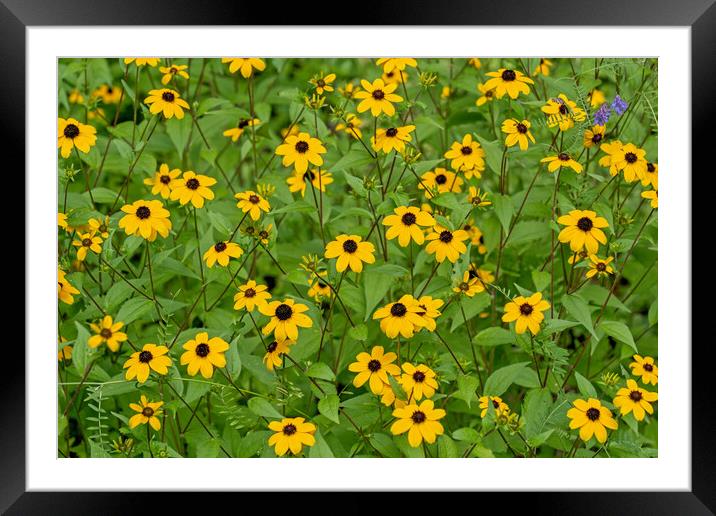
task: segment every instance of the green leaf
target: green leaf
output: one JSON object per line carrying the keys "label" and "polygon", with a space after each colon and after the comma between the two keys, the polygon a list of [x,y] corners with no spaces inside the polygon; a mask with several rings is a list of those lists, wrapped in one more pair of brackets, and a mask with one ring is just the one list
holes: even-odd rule
{"label": "green leaf", "polygon": [[527,365],[530,362],[520,362],[503,367],[493,372],[487,380],[486,380],[484,388],[484,395],[499,396],[503,394],[525,369],[528,369]]}
{"label": "green leaf", "polygon": [[335,456],[331,448],[319,430],[318,429],[314,435],[316,442],[309,450],[308,455],[311,458],[334,458]]}
{"label": "green leaf", "polygon": [[594,398],[598,397],[596,390],[589,380],[576,371],[574,373],[578,388],[581,394],[588,397]]}
{"label": "green leaf", "polygon": [[115,321],[122,322],[126,325],[138,319],[153,309],[153,303],[151,300],[141,297],[136,298],[133,298],[124,303],[118,312]]}
{"label": "green leaf", "polygon": [[455,458],[459,457],[457,447],[454,441],[447,435],[443,434],[438,437],[438,456],[441,458]]}
{"label": "green leaf", "polygon": [[464,317],[458,305],[451,325],[450,332],[453,332],[465,323],[465,318],[469,321],[490,304],[490,297],[486,292],[482,292],[471,298],[460,300],[460,302],[465,313]]}
{"label": "green leaf", "polygon": [[543,291],[550,282],[551,275],[548,272],[536,270],[533,270],[531,274],[534,286],[536,291]]}
{"label": "green leaf", "polygon": [[324,398],[319,401],[317,406],[320,413],[332,421],[338,424],[340,423],[339,415],[338,414],[340,399],[336,394],[329,394]]}
{"label": "green leaf", "polygon": [[499,194],[493,194],[493,200],[494,210],[505,232],[509,232],[509,228],[514,209],[511,197]]}
{"label": "green leaf", "polygon": [[399,449],[393,440],[389,435],[382,433],[376,433],[371,436],[369,440],[373,447],[380,452],[380,454],[387,458],[400,458],[401,454]]}
{"label": "green leaf", "polygon": [[331,368],[327,364],[319,362],[317,362],[310,365],[306,370],[306,375],[313,378],[317,378],[325,380],[332,381],[336,378]]}
{"label": "green leaf", "polygon": [[366,197],[367,193],[363,184],[363,181],[352,175],[344,171],[344,176],[346,181],[357,194],[362,197]]}
{"label": "green leaf", "polygon": [[589,305],[582,299],[574,295],[564,295],[562,298],[562,302],[568,313],[587,329],[596,339],[597,337],[593,325]]}
{"label": "green leaf", "polygon": [[348,330],[348,335],[355,340],[362,342],[367,340],[368,336],[368,330],[366,325],[361,323],[353,327]]}
{"label": "green leaf", "polygon": [[477,135],[477,139],[485,151],[487,164],[498,177],[501,171],[501,167],[502,153],[501,146],[499,141],[489,141]]}
{"label": "green leaf", "polygon": [[465,401],[470,408],[472,402],[476,397],[476,391],[479,384],[479,379],[475,376],[460,374],[457,379],[458,390],[453,396]]}
{"label": "green leaf", "polygon": [[501,345],[514,343],[515,340],[512,332],[500,327],[490,327],[478,333],[474,339],[474,343],[479,346],[488,347],[492,347]]}
{"label": "green leaf", "polygon": [[78,374],[83,375],[86,367],[89,361],[89,350],[87,342],[90,335],[88,330],[83,326],[79,322],[75,321],[75,325],[77,330],[77,337],[73,346],[72,353],[72,359],[73,365]]}
{"label": "green leaf", "polygon": [[354,150],[343,156],[330,168],[333,173],[350,168],[356,168],[364,166],[374,161],[374,160],[361,146],[361,150]]}
{"label": "green leaf", "polygon": [[543,330],[545,334],[560,332],[564,330],[578,325],[580,323],[572,321],[559,319],[551,319],[546,322]]}
{"label": "green leaf", "polygon": [[648,314],[648,318],[649,326],[651,326],[655,325],[658,321],[658,300],[654,300],[649,309]]}
{"label": "green leaf", "polygon": [[637,353],[639,353],[630,330],[624,323],[616,321],[610,321],[606,320],[599,323],[598,328],[605,333],[620,342],[629,346]]}
{"label": "green leaf", "polygon": [[468,428],[466,427],[455,430],[452,435],[453,439],[460,441],[464,441],[472,443],[479,443],[480,439],[478,432],[473,428]]}
{"label": "green leaf", "polygon": [[372,272],[363,276],[364,291],[366,308],[364,321],[367,321],[371,316],[374,309],[384,297],[393,284],[390,276],[383,274]]}
{"label": "green leaf", "polygon": [[268,400],[258,397],[252,397],[247,404],[249,409],[258,416],[273,419],[282,419],[283,415],[274,408]]}
{"label": "green leaf", "polygon": [[525,435],[527,439],[533,438],[543,431],[546,420],[552,406],[552,396],[547,388],[530,390],[526,395],[522,405],[523,409],[523,416],[525,420]]}

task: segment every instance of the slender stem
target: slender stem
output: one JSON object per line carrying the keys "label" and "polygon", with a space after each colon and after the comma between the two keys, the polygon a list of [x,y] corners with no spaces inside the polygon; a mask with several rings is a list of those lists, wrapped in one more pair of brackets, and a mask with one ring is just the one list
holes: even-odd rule
{"label": "slender stem", "polygon": [[[197,253],[199,264],[201,281],[203,286],[205,284],[205,280],[202,255],[200,247],[200,239],[199,235],[198,228],[197,216],[196,207],[192,207],[193,209],[193,218],[194,222],[195,234],[197,249]],[[203,301],[205,312],[207,308],[207,302],[206,293],[204,290],[203,295]]]}

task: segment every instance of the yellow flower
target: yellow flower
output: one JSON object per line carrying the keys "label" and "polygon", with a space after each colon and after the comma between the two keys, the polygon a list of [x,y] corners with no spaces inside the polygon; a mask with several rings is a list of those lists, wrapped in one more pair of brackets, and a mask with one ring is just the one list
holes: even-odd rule
{"label": "yellow flower", "polygon": [[354,272],[361,272],[363,269],[363,262],[370,264],[375,262],[374,254],[375,250],[374,246],[371,242],[363,241],[361,237],[357,235],[348,235],[344,234],[336,237],[334,241],[327,243],[324,255],[327,259],[337,258],[336,265],[336,270],[341,273],[348,268]]}
{"label": "yellow flower", "polygon": [[534,84],[533,80],[518,71],[510,69],[501,68],[494,72],[489,72],[485,75],[492,77],[485,82],[485,87],[490,90],[494,89],[495,98],[501,98],[507,93],[511,99],[516,99],[520,93],[527,95],[531,92],[528,84]]}
{"label": "yellow flower", "polygon": [[593,89],[588,93],[587,97],[590,101],[590,107],[594,108],[599,106],[607,101],[603,92],[597,89]]}
{"label": "yellow flower", "polygon": [[478,83],[477,88],[481,95],[476,101],[476,106],[481,106],[487,102],[494,100],[495,94],[494,90],[486,87],[483,83]]}
{"label": "yellow flower", "polygon": [[290,350],[290,345],[295,344],[295,341],[290,340],[278,341],[274,340],[267,345],[266,353],[262,359],[267,369],[273,371],[275,367],[280,367],[284,360],[280,357],[284,354],[288,354]]}
{"label": "yellow flower", "polygon": [[76,89],[74,89],[69,93],[68,98],[69,103],[74,104],[81,104],[84,102],[84,98],[80,91]]}
{"label": "yellow flower", "polygon": [[394,377],[400,374],[400,368],[392,363],[397,359],[397,355],[392,352],[384,353],[384,348],[381,346],[374,346],[370,354],[366,352],[359,353],[356,357],[357,361],[350,364],[348,368],[351,372],[358,373],[353,380],[353,385],[359,388],[367,382],[369,382],[370,389],[374,394],[378,395],[382,394],[386,385],[390,386],[388,376],[389,375]]}
{"label": "yellow flower", "polygon": [[268,424],[268,428],[276,432],[269,438],[268,443],[271,446],[275,446],[275,452],[277,456],[284,456],[289,449],[294,456],[301,453],[303,446],[313,446],[315,442],[314,434],[316,430],[316,425],[306,422],[302,416],[296,418],[284,418],[280,421],[273,421]]}
{"label": "yellow flower", "polygon": [[318,272],[319,278],[313,279],[308,279],[308,284],[310,285],[307,295],[317,301],[319,301],[323,298],[331,298],[333,294],[331,287],[323,280],[327,275],[327,271]]}
{"label": "yellow flower", "polygon": [[[73,350],[72,346],[68,345],[64,345],[58,353],[58,361],[71,361],[72,359],[72,354]],[[66,339],[62,338],[63,343]]]}
{"label": "yellow flower", "polygon": [[121,210],[127,214],[119,222],[119,227],[124,229],[127,235],[137,234],[150,241],[154,241],[158,233],[165,238],[172,226],[169,217],[169,211],[165,209],[160,201],[156,200],[138,200],[131,204],[124,205]]}
{"label": "yellow flower", "polygon": [[81,293],[66,279],[66,273],[62,269],[58,268],[57,290],[58,294],[58,299],[63,302],[67,304],[74,304],[74,299],[73,295]]}
{"label": "yellow flower", "polygon": [[110,350],[114,352],[118,351],[121,343],[128,339],[126,333],[119,331],[123,326],[124,322],[114,322],[111,316],[105,314],[100,324],[90,323],[90,327],[95,334],[88,339],[87,343],[90,348],[96,348],[104,342]]}
{"label": "yellow flower", "polygon": [[573,127],[575,120],[580,122],[586,120],[586,115],[585,111],[578,107],[576,103],[568,99],[566,95],[561,93],[555,98],[551,98],[547,100],[547,104],[540,109],[546,114],[548,127],[552,127],[559,126],[560,131],[565,131]]}
{"label": "yellow flower", "polygon": [[124,58],[124,64],[130,64],[134,62],[136,66],[143,66],[148,65],[151,67],[156,67],[159,62],[159,58],[145,58],[134,57],[130,58]]}
{"label": "yellow flower", "polygon": [[482,192],[480,188],[477,188],[473,186],[469,186],[468,192],[467,201],[471,204],[476,207],[483,207],[488,206],[492,204],[492,202],[488,200],[488,192]]}
{"label": "yellow flower", "polygon": [[398,435],[408,432],[408,441],[411,446],[415,448],[420,446],[423,440],[428,443],[434,443],[437,436],[444,434],[444,427],[437,421],[445,417],[446,413],[443,409],[435,409],[434,404],[432,400],[426,399],[419,405],[414,403],[402,408],[396,408],[393,412],[393,416],[398,420],[391,425],[391,434]]}
{"label": "yellow flower", "polygon": [[486,254],[487,248],[484,242],[484,234],[478,227],[474,225],[474,221],[471,219],[466,222],[462,229],[467,232],[470,239],[472,245],[477,247],[479,254]]}
{"label": "yellow flower", "polygon": [[234,309],[237,310],[245,309],[249,312],[253,312],[255,308],[260,308],[266,305],[271,296],[266,285],[257,284],[254,280],[249,280],[245,284],[240,286],[238,291],[234,297]]}
{"label": "yellow flower", "polygon": [[341,122],[336,125],[335,130],[338,131],[342,131],[350,135],[355,139],[361,139],[362,135],[360,128],[362,126],[362,122],[356,115],[352,113],[348,113],[345,117],[345,122]]}
{"label": "yellow flower", "polygon": [[568,263],[570,264],[577,263],[583,259],[589,258],[590,254],[586,249],[582,249],[576,253],[573,253],[568,259]]}
{"label": "yellow flower", "polygon": [[625,181],[630,183],[638,179],[642,180],[647,168],[647,160],[645,159],[646,151],[638,148],[634,144],[630,143],[622,146],[620,150],[616,152],[612,155],[612,164],[616,167],[617,171],[623,171]]}
{"label": "yellow flower", "polygon": [[579,437],[586,442],[594,435],[600,443],[606,442],[607,436],[607,428],[614,430],[618,429],[618,424],[612,415],[610,410],[602,406],[600,401],[590,397],[588,400],[580,399],[574,400],[573,407],[568,410],[567,415],[570,419],[570,429],[575,429],[579,428]]}
{"label": "yellow flower", "polygon": [[613,402],[614,406],[619,408],[622,416],[626,415],[632,412],[636,421],[641,421],[645,418],[645,413],[653,414],[653,409],[651,402],[657,401],[658,397],[658,393],[647,391],[639,387],[633,379],[627,379],[626,386],[618,390]]}
{"label": "yellow flower", "polygon": [[212,268],[217,261],[221,267],[227,267],[231,258],[239,258],[243,253],[243,251],[239,245],[235,243],[227,241],[219,241],[204,253],[203,258],[206,261],[207,267]]}
{"label": "yellow flower", "polygon": [[295,303],[292,299],[288,298],[283,301],[272,301],[260,306],[259,310],[262,314],[272,318],[269,322],[262,330],[263,335],[267,335],[273,332],[276,340],[280,341],[288,339],[297,340],[298,334],[298,327],[309,328],[313,326],[313,321],[304,312],[308,311],[308,306],[299,303]]}
{"label": "yellow flower", "polygon": [[457,171],[468,170],[475,168],[479,170],[484,170],[485,162],[484,163],[485,152],[477,141],[473,141],[471,134],[465,134],[461,142],[457,141],[453,142],[450,149],[444,155],[444,157],[451,160],[451,167]]}
{"label": "yellow flower", "polygon": [[58,211],[57,216],[57,224],[58,226],[66,231],[68,230],[67,215],[67,214]]}
{"label": "yellow flower", "polygon": [[148,343],[143,346],[141,351],[135,351],[124,364],[123,368],[127,370],[125,376],[125,380],[131,380],[136,377],[138,383],[144,383],[148,378],[152,369],[160,375],[166,375],[171,364],[171,358],[167,354],[169,349],[165,346]]}
{"label": "yellow flower", "polygon": [[528,298],[521,296],[517,296],[512,301],[507,303],[504,308],[503,322],[508,322],[516,321],[515,330],[517,334],[523,334],[528,328],[534,336],[539,332],[541,323],[544,319],[544,315],[542,312],[550,308],[551,304],[542,299],[542,292],[537,292]]}
{"label": "yellow flower", "polygon": [[590,129],[586,129],[583,135],[583,145],[585,148],[589,148],[600,145],[605,135],[606,126],[600,125],[595,125]]}
{"label": "yellow flower", "polygon": [[91,147],[95,145],[97,137],[95,128],[90,125],[83,124],[73,118],[64,119],[58,117],[58,124],[57,147],[61,149],[60,153],[63,158],[69,158],[73,147],[84,153],[89,153]]}
{"label": "yellow flower", "polygon": [[214,371],[214,367],[221,368],[226,367],[226,360],[224,354],[230,346],[227,342],[220,338],[216,337],[209,339],[207,332],[199,332],[195,338],[188,341],[182,346],[185,351],[181,356],[180,361],[180,365],[187,365],[187,371],[190,376],[194,376],[200,371],[202,376],[207,379],[212,378]]}
{"label": "yellow flower", "polygon": [[454,93],[454,89],[452,89],[448,86],[443,86],[443,87],[441,91],[441,98],[445,98],[444,99],[448,98]]}
{"label": "yellow flower", "polygon": [[417,67],[417,61],[413,58],[380,58],[376,60],[376,65],[383,67],[384,72],[388,73],[394,70],[403,71],[408,66],[413,67]]}
{"label": "yellow flower", "polygon": [[648,191],[642,192],[641,197],[650,200],[650,206],[655,209],[658,208],[658,191],[656,190],[650,190]]}
{"label": "yellow flower", "polygon": [[560,242],[565,243],[569,242],[572,251],[577,252],[584,248],[591,254],[597,254],[599,243],[606,244],[607,240],[602,228],[608,228],[608,221],[602,217],[598,217],[594,211],[586,210],[572,210],[566,215],[560,216],[557,221],[559,224],[567,226],[559,233],[558,238]]}
{"label": "yellow flower", "polygon": [[427,235],[426,239],[430,241],[425,248],[426,254],[434,254],[437,261],[441,263],[447,258],[451,263],[455,263],[461,254],[466,252],[467,249],[464,241],[470,237],[467,232],[461,229],[453,231],[438,225],[435,225],[432,232]]}
{"label": "yellow flower", "polygon": [[425,238],[423,227],[430,227],[435,226],[436,222],[432,215],[416,207],[404,206],[400,206],[394,209],[394,213],[385,217],[382,224],[389,227],[386,232],[386,238],[391,240],[397,237],[401,247],[407,247],[412,239],[419,245],[423,245]]}
{"label": "yellow flower", "polygon": [[246,192],[236,193],[234,197],[239,200],[237,207],[241,209],[243,213],[249,213],[251,219],[255,221],[259,219],[262,211],[268,213],[270,209],[270,205],[268,201],[256,192],[252,191],[244,191]]}
{"label": "yellow flower", "polygon": [[385,84],[395,84],[399,85],[408,82],[408,72],[395,69],[388,72],[384,72],[381,77]]}
{"label": "yellow flower", "polygon": [[428,200],[433,197],[436,191],[438,193],[453,192],[460,193],[463,180],[454,173],[443,168],[438,167],[431,171],[427,171],[421,176],[421,180],[418,184],[418,188],[425,191],[425,196]]}
{"label": "yellow flower", "polygon": [[509,119],[504,121],[501,128],[502,132],[507,134],[505,141],[506,147],[511,147],[518,144],[521,150],[528,150],[529,140],[534,144],[535,140],[530,130],[531,125],[529,121],[525,120],[519,121],[516,119]]}
{"label": "yellow flower", "polygon": [[603,276],[605,277],[614,272],[612,267],[609,264],[613,261],[614,257],[609,257],[605,259],[599,258],[597,255],[593,254],[590,257],[590,261],[589,265],[590,269],[586,272],[585,277],[590,278],[598,274],[601,278]]}
{"label": "yellow flower", "polygon": [[604,143],[600,145],[600,150],[606,153],[606,156],[602,156],[599,160],[599,166],[608,167],[611,176],[614,176],[618,174],[618,170],[616,164],[616,158],[620,157],[623,145],[621,141],[615,140],[608,143]]}
{"label": "yellow flower", "polygon": [[481,61],[479,58],[473,57],[468,60],[468,64],[472,66],[476,69],[480,69],[482,65],[481,66]]}
{"label": "yellow flower", "polygon": [[161,164],[159,171],[155,172],[154,177],[144,179],[144,184],[152,187],[151,193],[155,195],[159,194],[163,199],[168,199],[171,193],[170,183],[181,174],[181,170],[177,168],[170,170],[168,164]]}
{"label": "yellow flower", "polygon": [[336,80],[336,74],[332,73],[324,76],[322,72],[317,76],[312,78],[309,82],[315,87],[315,91],[318,95],[322,95],[326,92],[331,92],[335,90],[331,84]]}
{"label": "yellow flower", "polygon": [[397,88],[398,84],[385,84],[382,79],[376,79],[372,84],[366,80],[360,80],[364,91],[359,91],[354,94],[354,98],[358,99],[362,99],[357,108],[358,113],[362,113],[369,110],[375,118],[382,113],[392,117],[395,113],[395,109],[392,103],[398,103],[404,100],[402,97],[393,93]]}
{"label": "yellow flower", "polygon": [[96,98],[100,97],[105,104],[118,104],[122,96],[122,89],[108,84],[103,84],[96,89],[91,95]]}
{"label": "yellow flower", "polygon": [[657,385],[658,381],[658,368],[654,361],[654,358],[647,356],[643,357],[637,354],[632,356],[635,361],[629,364],[632,374],[641,378],[641,381],[645,384]]}
{"label": "yellow flower", "polygon": [[433,396],[438,387],[435,372],[424,364],[419,364],[415,366],[405,361],[402,365],[403,373],[400,380],[401,385],[408,396],[408,400],[419,400],[424,397],[429,398]]}
{"label": "yellow flower", "polygon": [[290,177],[288,177],[286,181],[289,186],[289,192],[300,192],[302,197],[304,197],[307,185],[309,182],[317,191],[326,192],[326,185],[331,184],[333,180],[332,174],[323,170],[316,169],[312,169],[304,172],[294,171]]}
{"label": "yellow flower", "polygon": [[287,166],[294,165],[296,172],[303,174],[307,171],[309,162],[315,166],[319,166],[323,165],[323,160],[320,154],[326,153],[326,149],[319,139],[311,137],[308,133],[301,132],[297,135],[289,135],[282,144],[278,146],[275,152],[278,156],[283,156],[282,161],[282,165]]}
{"label": "yellow flower", "polygon": [[375,311],[372,318],[374,319],[380,319],[380,328],[391,340],[399,334],[405,338],[411,338],[417,330],[423,327],[425,321],[420,314],[425,311],[418,304],[417,300],[410,295],[405,294],[397,302],[393,302]]}
{"label": "yellow flower", "polygon": [[185,205],[190,201],[195,208],[203,208],[205,200],[210,200],[214,199],[214,194],[209,187],[217,183],[216,179],[190,171],[183,172],[182,179],[174,179],[170,184],[171,191],[170,200],[179,200],[181,205]]}
{"label": "yellow flower", "polygon": [[658,190],[658,164],[654,163],[648,162],[646,168],[641,178],[642,186],[647,186],[651,185],[655,190]]}
{"label": "yellow flower", "polygon": [[481,410],[480,418],[484,418],[488,411],[489,404],[491,404],[495,412],[495,415],[498,416],[503,415],[510,412],[509,406],[503,402],[502,398],[498,396],[483,396],[479,398],[479,407]]}
{"label": "yellow flower", "polygon": [[139,413],[132,416],[129,420],[129,425],[130,429],[133,429],[141,424],[149,424],[156,432],[162,427],[158,416],[162,414],[162,412],[159,408],[163,405],[163,401],[154,402],[150,402],[145,395],[141,395],[140,400],[140,404],[130,403],[129,406],[132,410]]}
{"label": "yellow flower", "polygon": [[77,259],[80,261],[84,261],[87,255],[90,250],[96,254],[100,254],[102,250],[101,245],[103,241],[101,237],[96,236],[92,233],[79,234],[79,239],[72,242],[72,246],[78,247],[77,252]]}
{"label": "yellow flower", "polygon": [[150,106],[150,112],[153,114],[163,113],[165,119],[169,119],[173,117],[180,119],[184,118],[184,113],[183,109],[190,109],[189,105],[184,99],[180,98],[180,94],[174,90],[166,88],[154,89],[149,91],[149,96],[145,98],[144,103]]}
{"label": "yellow flower", "polygon": [[540,74],[546,76],[550,76],[550,69],[553,65],[553,62],[545,58],[541,58],[538,64],[531,75],[536,76]]}
{"label": "yellow flower", "polygon": [[553,172],[562,167],[569,167],[577,173],[581,173],[583,169],[582,165],[575,160],[566,152],[562,152],[557,155],[545,157],[539,162],[544,163],[549,163],[548,168],[548,172]]}
{"label": "yellow flower", "polygon": [[236,142],[246,129],[248,127],[252,127],[258,125],[261,121],[257,118],[250,119],[242,118],[237,125],[237,126],[224,131],[222,135],[231,138],[232,142]]}
{"label": "yellow flower", "polygon": [[110,219],[108,215],[103,219],[105,220],[93,218],[89,219],[88,224],[90,228],[90,232],[98,233],[103,239],[107,239],[109,236],[109,231]]}
{"label": "yellow flower", "polygon": [[474,297],[475,294],[482,292],[486,290],[485,284],[494,281],[494,276],[488,271],[481,269],[473,270],[472,268],[469,270],[464,272],[462,280],[456,287],[453,287],[453,291],[457,293],[461,293],[469,297]]}
{"label": "yellow flower", "polygon": [[239,70],[241,74],[244,78],[249,78],[252,74],[254,69],[258,71],[263,71],[265,68],[265,63],[262,59],[256,58],[244,58],[230,57],[228,58],[222,58],[222,63],[229,63],[229,72],[232,74]]}
{"label": "yellow flower", "polygon": [[161,81],[163,85],[167,85],[174,77],[178,75],[188,80],[189,79],[189,75],[187,71],[189,65],[172,65],[164,67],[160,67],[159,71],[163,74]]}
{"label": "yellow flower", "polygon": [[441,315],[439,308],[445,303],[440,299],[434,299],[430,296],[426,296],[422,296],[416,301],[421,311],[417,313],[423,320],[423,327],[432,332],[436,329],[436,318]]}
{"label": "yellow flower", "polygon": [[399,154],[405,151],[405,143],[412,141],[412,136],[409,134],[415,130],[414,124],[401,127],[393,127],[386,129],[378,129],[375,137],[371,137],[372,148],[376,151],[381,151],[387,154],[395,149]]}

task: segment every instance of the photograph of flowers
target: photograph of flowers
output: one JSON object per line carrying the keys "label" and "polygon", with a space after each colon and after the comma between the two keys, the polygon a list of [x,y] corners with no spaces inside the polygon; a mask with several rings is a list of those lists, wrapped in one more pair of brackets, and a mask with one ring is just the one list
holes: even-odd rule
{"label": "photograph of flowers", "polygon": [[581,57],[375,58],[116,57],[59,59],[57,108],[58,342],[58,457],[502,458],[649,458],[658,456],[658,311],[657,307],[658,111],[658,59]]}

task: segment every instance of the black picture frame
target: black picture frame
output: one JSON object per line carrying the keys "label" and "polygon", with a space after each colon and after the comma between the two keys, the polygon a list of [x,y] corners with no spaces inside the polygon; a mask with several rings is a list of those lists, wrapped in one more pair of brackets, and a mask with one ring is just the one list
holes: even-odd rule
{"label": "black picture frame", "polygon": [[[340,18],[362,25],[432,25],[682,26],[691,28],[691,57],[692,169],[701,161],[705,173],[710,175],[713,168],[712,143],[716,78],[713,67],[716,53],[716,6],[713,0],[632,0],[628,3],[615,0],[513,0],[509,2],[485,2],[481,0],[423,3],[402,1],[388,3],[344,4],[342,8],[350,7],[351,14]],[[278,4],[264,2],[226,1],[192,2],[185,0],[108,0],[98,3],[76,0],[0,0],[0,75],[5,149],[15,149],[19,167],[24,167],[25,105],[33,100],[25,97],[26,27],[42,25],[206,25],[289,24],[332,25],[337,20],[331,19],[329,6],[296,5],[295,9],[280,8]],[[714,359],[712,339],[699,341],[694,335],[692,349],[692,490],[688,492],[587,492],[498,494],[494,501],[511,510],[523,507],[537,514],[713,514],[716,509],[716,449],[712,435],[713,402],[711,381]],[[75,493],[25,492],[25,427],[20,422],[25,421],[25,358],[18,352],[14,368],[4,368],[0,393],[2,400],[0,491],[0,510],[9,514],[108,514],[162,510],[168,512],[174,504],[186,511],[197,497],[175,493]],[[692,319],[707,319],[709,306],[699,305],[694,298],[667,302],[690,302],[694,308]],[[342,506],[365,503],[364,494],[342,494]],[[291,503],[311,507],[306,493],[293,493]],[[684,342],[667,344],[688,348],[688,339],[693,330],[687,327]],[[212,498],[212,504],[224,502],[231,494],[219,494],[221,500]],[[684,98],[683,109],[689,109],[689,101]],[[474,508],[486,507],[481,499]],[[26,346],[43,344],[26,342]],[[691,276],[682,279],[691,283]]]}

